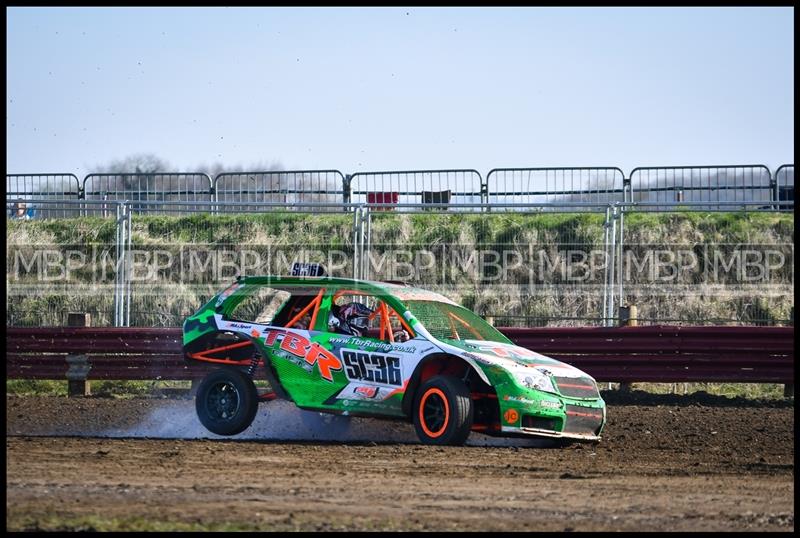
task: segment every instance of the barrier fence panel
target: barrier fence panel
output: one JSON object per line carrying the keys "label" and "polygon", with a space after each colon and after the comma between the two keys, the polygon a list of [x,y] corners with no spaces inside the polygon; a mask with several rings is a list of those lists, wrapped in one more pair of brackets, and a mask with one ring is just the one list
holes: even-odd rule
{"label": "barrier fence panel", "polygon": [[606,206],[563,204],[556,207],[530,204],[525,206],[494,207],[491,213],[481,212],[486,207],[453,206],[446,211],[441,209],[419,213],[420,207],[397,207],[391,213],[379,205],[367,205],[366,243],[362,276],[369,279],[401,281],[446,296],[500,326],[544,325],[550,323],[579,326],[590,324],[602,324],[605,315],[604,298],[608,268],[605,230]]}
{"label": "barrier fence panel", "polygon": [[[662,323],[772,325],[792,325],[794,298],[794,211],[777,212],[764,210],[763,202],[717,202],[714,210],[708,210],[705,202],[685,203],[687,209],[700,208],[704,211],[667,211],[660,202],[620,205],[620,221],[625,223],[618,242],[617,298],[620,306],[635,305],[639,324]],[[773,202],[781,207],[793,209],[793,202]]]}
{"label": "barrier fence panel", "polygon": [[[33,219],[9,217],[6,224],[6,320],[7,326],[66,326],[68,312],[89,312],[94,326],[123,326],[125,318],[125,282],[126,238],[130,236],[126,229],[124,204],[117,202],[61,200],[57,201],[35,201],[43,211]],[[8,214],[15,204],[7,202]],[[104,214],[98,206],[109,206]],[[87,211],[94,216],[84,216]]]}
{"label": "barrier fence panel", "polygon": [[[114,173],[112,174],[90,174],[85,177],[83,183],[83,191],[85,200],[120,201],[131,201],[131,211],[137,212],[141,210],[138,202],[152,202],[156,201],[173,202],[212,202],[212,180],[206,173]],[[98,212],[109,211],[101,207],[92,206],[86,208]],[[196,206],[188,205],[189,208],[203,208],[204,206]]]}
{"label": "barrier fence panel", "polygon": [[[774,182],[776,191],[773,195],[773,200],[794,202],[794,164],[786,164],[781,166],[776,170]],[[779,210],[788,210],[788,208],[783,207]]]}
{"label": "barrier fence panel", "polygon": [[140,211],[132,216],[132,243],[129,254],[131,267],[128,277],[131,292],[126,295],[130,302],[129,317],[131,326],[180,326],[185,318],[218,293],[233,283],[237,276],[290,275],[293,262],[323,263],[329,275],[352,278],[354,256],[353,207],[340,204],[298,203],[290,208],[281,203],[229,202],[211,202],[219,208],[219,214],[182,216],[185,204],[173,203],[167,204],[141,203]]}
{"label": "barrier fence panel", "polygon": [[18,203],[13,209],[18,216],[30,218],[60,216],[52,212],[54,207],[42,207],[36,202],[40,200],[76,200],[80,198],[81,190],[78,178],[74,174],[66,173],[55,173],[51,174],[6,174],[6,202],[18,202],[22,199],[29,201],[25,203]]}
{"label": "barrier fence panel", "polygon": [[531,204],[584,202],[589,203],[610,203],[623,200],[624,174],[621,169],[614,167],[568,167],[564,168],[495,168],[489,172],[486,179],[489,203],[520,203]]}
{"label": "barrier fence panel", "polygon": [[[282,203],[286,208],[296,204],[311,203],[327,204],[320,210],[333,211],[341,211],[341,207],[337,209],[330,204],[346,203],[345,177],[339,170],[302,170],[298,171],[276,171],[221,173],[214,179],[215,201],[224,202]],[[220,205],[219,211],[235,210],[235,206]]]}
{"label": "barrier fence panel", "polygon": [[747,201],[757,201],[768,202],[774,200],[774,189],[769,169],[763,165],[737,165],[733,166],[693,166],[663,167],[636,167],[630,174],[632,202],[662,202],[662,209],[679,209],[682,202],[710,202],[705,208],[714,208],[718,202]]}
{"label": "barrier fence panel", "polygon": [[445,209],[452,205],[479,204],[486,200],[482,178],[478,171],[471,169],[443,169],[437,170],[363,172],[350,175],[350,199],[351,203],[372,204],[380,204],[375,208],[386,211],[400,206],[414,207],[418,210],[433,208]]}

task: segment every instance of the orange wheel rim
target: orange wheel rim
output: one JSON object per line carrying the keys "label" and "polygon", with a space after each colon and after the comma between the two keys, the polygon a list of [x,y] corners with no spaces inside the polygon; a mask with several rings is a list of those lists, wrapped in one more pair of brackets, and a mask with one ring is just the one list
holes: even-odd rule
{"label": "orange wheel rim", "polygon": [[[423,395],[420,401],[419,408],[419,422],[425,434],[432,438],[436,438],[442,435],[446,429],[449,423],[449,407],[447,399],[442,391],[437,388],[429,388]],[[435,398],[431,399],[432,395]]]}

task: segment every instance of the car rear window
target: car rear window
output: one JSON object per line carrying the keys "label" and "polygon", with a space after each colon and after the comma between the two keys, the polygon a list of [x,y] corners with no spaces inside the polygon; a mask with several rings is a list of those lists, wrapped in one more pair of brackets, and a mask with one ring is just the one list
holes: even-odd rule
{"label": "car rear window", "polygon": [[288,291],[280,290],[263,286],[260,286],[246,297],[226,316],[230,319],[265,324],[270,324],[282,305],[288,300],[291,295]]}

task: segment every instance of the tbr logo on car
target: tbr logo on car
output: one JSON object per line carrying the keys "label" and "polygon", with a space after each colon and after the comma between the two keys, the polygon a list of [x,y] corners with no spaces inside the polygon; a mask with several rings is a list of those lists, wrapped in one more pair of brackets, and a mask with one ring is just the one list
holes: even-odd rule
{"label": "tbr logo on car", "polygon": [[374,353],[359,352],[343,350],[342,355],[345,366],[346,376],[352,381],[362,381],[380,384],[385,384],[398,387],[402,385],[402,377],[399,357],[390,356]]}
{"label": "tbr logo on car", "polygon": [[328,381],[333,382],[333,376],[332,371],[342,371],[342,364],[340,359],[316,343],[310,342],[307,338],[295,333],[284,331],[271,330],[264,335],[265,346],[273,346],[280,340],[280,346],[273,351],[280,353],[283,357],[304,368],[310,372],[315,364],[318,366],[321,377]]}

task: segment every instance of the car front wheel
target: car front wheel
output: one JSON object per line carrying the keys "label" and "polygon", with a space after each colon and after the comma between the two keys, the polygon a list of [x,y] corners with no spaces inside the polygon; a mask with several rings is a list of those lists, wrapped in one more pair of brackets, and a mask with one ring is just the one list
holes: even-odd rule
{"label": "car front wheel", "polygon": [[468,387],[458,378],[447,376],[435,376],[424,382],[415,395],[413,410],[413,421],[417,435],[423,443],[435,445],[463,445],[469,436],[473,421],[473,406]]}
{"label": "car front wheel", "polygon": [[196,400],[196,409],[199,420],[208,430],[215,434],[228,436],[237,434],[249,427],[255,418],[258,407],[258,397],[257,390],[251,378],[239,370],[224,368],[212,372],[205,377],[197,391]]}

